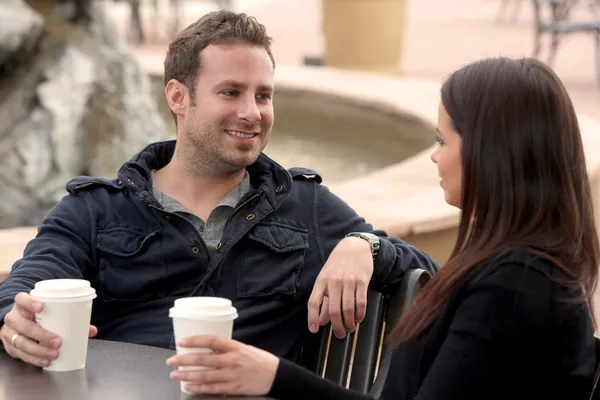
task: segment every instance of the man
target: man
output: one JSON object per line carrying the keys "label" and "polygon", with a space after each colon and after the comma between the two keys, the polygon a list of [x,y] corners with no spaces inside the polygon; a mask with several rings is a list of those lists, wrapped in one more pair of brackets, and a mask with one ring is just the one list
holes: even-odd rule
{"label": "man", "polygon": [[93,305],[91,337],[174,348],[172,325],[167,313],[176,298],[188,296],[217,296],[231,299],[238,311],[233,337],[297,362],[308,327],[311,333],[330,318],[337,337],[354,330],[365,314],[367,285],[382,289],[399,281],[408,268],[423,268],[435,273],[438,267],[429,257],[397,238],[388,239],[382,231],[376,232],[345,203],[327,190],[316,172],[304,169],[286,170],[261,153],[268,141],[273,123],[274,63],[264,26],[244,14],[221,11],[206,15],[180,33],[170,46],[165,62],[165,94],[177,126],[177,141],[151,144],[123,166],[114,181],[82,176],[67,183],[68,195],[46,216],[37,234],[0,288],[0,336],[7,353],[34,365],[45,366],[58,356],[61,339],[33,323],[34,314],[43,308],[27,294],[38,280],[58,278],[82,278],[90,281],[99,294]]}

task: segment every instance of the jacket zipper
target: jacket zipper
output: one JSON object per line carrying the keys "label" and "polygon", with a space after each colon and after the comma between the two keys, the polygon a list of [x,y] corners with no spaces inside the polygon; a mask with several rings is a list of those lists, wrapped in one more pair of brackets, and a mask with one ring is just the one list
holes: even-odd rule
{"label": "jacket zipper", "polygon": [[188,224],[192,226],[193,230],[197,236],[197,237],[202,245],[203,248],[208,257],[209,261],[209,263],[212,257],[211,253],[209,251],[205,242],[194,225],[188,220],[184,217],[177,214],[166,211],[153,205],[149,205],[153,208],[159,211],[164,214],[171,216],[174,216],[185,221]]}
{"label": "jacket zipper", "polygon": [[[209,251],[205,242],[194,225],[188,220],[184,217],[174,213],[169,212],[150,204],[151,207],[161,212],[170,216],[174,216],[185,221],[188,224],[192,226],[193,230],[196,234],[202,245],[206,254],[208,255],[209,263],[212,258],[212,256]],[[256,193],[241,204],[235,208],[227,220],[225,225],[226,227],[237,212],[251,201],[257,198],[261,194]],[[207,221],[202,221],[205,223]]]}

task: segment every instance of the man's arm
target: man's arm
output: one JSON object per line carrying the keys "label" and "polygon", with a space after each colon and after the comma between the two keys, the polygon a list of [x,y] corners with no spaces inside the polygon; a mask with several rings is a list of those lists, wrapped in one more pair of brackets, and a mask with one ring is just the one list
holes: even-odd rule
{"label": "man's arm", "polygon": [[84,200],[77,195],[68,195],[61,200],[49,213],[44,219],[38,230],[37,236],[26,245],[23,258],[15,262],[9,276],[0,285],[0,328],[4,323],[4,319],[7,313],[12,309],[16,294],[20,292],[28,292],[33,289],[36,282],[49,279],[72,278],[82,278],[91,265],[91,246],[92,224],[89,211]]}
{"label": "man's arm", "polygon": [[[318,331],[318,326],[323,325],[330,319],[335,337],[342,338],[348,332],[354,332],[358,323],[363,321],[366,312],[367,292],[369,286],[384,291],[390,286],[400,282],[406,271],[410,269],[422,268],[433,273],[437,272],[438,266],[429,256],[398,238],[389,239],[383,231],[376,231],[347,204],[323,186],[317,185],[315,203],[315,223],[316,241],[324,264],[317,277],[308,304],[308,320],[309,330],[314,333]],[[351,232],[370,232],[380,237],[380,250],[374,263],[370,242],[362,238],[345,236]]]}
{"label": "man's arm", "polygon": [[428,255],[397,237],[388,238],[386,232],[379,230],[375,230],[346,203],[337,196],[329,191],[327,187],[319,185],[317,189],[317,216],[319,235],[319,242],[322,248],[322,253],[327,257],[344,237],[348,232],[371,232],[379,237],[381,246],[377,257],[374,262],[373,274],[371,285],[378,290],[383,290],[390,285],[394,285],[400,281],[407,270],[420,268],[434,274],[439,270],[438,264]]}

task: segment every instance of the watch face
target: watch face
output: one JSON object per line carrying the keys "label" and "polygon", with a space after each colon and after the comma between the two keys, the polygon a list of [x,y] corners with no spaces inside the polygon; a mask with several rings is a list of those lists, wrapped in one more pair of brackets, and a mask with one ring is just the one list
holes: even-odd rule
{"label": "watch face", "polygon": [[349,234],[346,236],[355,237],[359,237],[368,241],[372,243],[378,243],[380,238],[373,234],[360,232],[353,232]]}
{"label": "watch face", "polygon": [[379,238],[375,235],[367,233],[364,234],[364,235],[369,241],[373,243],[377,243],[379,242]]}
{"label": "watch face", "polygon": [[380,248],[380,241],[379,237],[373,234],[364,232],[353,232],[347,235],[348,236],[352,236],[361,238],[369,242],[371,249],[372,256],[374,261],[379,252]]}

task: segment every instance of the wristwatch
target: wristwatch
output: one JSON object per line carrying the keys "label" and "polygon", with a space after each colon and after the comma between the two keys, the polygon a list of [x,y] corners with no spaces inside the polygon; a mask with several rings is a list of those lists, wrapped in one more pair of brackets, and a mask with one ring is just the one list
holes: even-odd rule
{"label": "wristwatch", "polygon": [[351,232],[346,235],[346,237],[357,237],[368,241],[371,247],[372,256],[374,262],[380,250],[380,241],[379,237],[371,233],[361,232]]}

